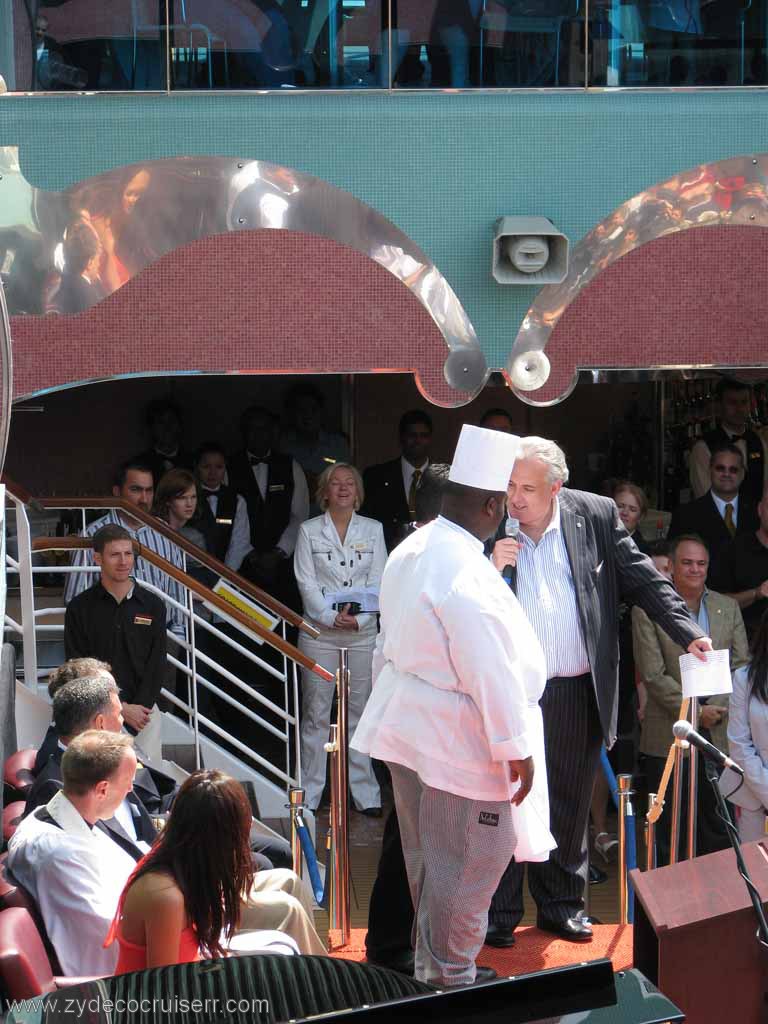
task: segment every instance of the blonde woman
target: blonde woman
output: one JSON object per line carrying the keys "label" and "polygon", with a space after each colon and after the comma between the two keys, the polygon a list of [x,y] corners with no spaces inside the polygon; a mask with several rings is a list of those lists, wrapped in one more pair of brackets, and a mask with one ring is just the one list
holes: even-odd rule
{"label": "blonde woman", "polygon": [[[350,668],[349,735],[353,733],[371,690],[372,657],[377,631],[376,613],[358,613],[356,607],[333,597],[360,588],[378,588],[386,559],[383,527],[378,521],[356,514],[364,499],[363,482],[356,468],[346,463],[336,463],[320,474],[316,500],[323,513],[301,524],[294,556],[295,574],[307,619],[321,631],[317,640],[302,635],[299,646],[305,653],[328,670],[336,672],[339,648],[348,647]],[[335,685],[321,680],[311,673],[303,673],[301,740],[302,777],[308,806],[317,810],[325,784],[327,756],[323,747],[328,740]],[[370,816],[381,816],[381,796],[369,756],[349,750],[349,783],[355,809]]]}

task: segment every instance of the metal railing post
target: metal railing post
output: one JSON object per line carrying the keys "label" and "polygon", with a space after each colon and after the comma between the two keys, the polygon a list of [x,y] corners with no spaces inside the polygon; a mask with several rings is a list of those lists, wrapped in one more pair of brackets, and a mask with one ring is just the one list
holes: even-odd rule
{"label": "metal railing post", "polygon": [[[688,788],[689,794],[688,798],[687,821],[688,828],[687,837],[687,857],[690,861],[696,857],[697,811],[697,766],[698,750],[690,745],[689,750],[688,771],[689,769]],[[697,698],[693,697],[690,702],[690,720],[695,731],[698,727],[699,703]]]}
{"label": "metal railing post", "polygon": [[21,501],[15,501],[19,572],[20,600],[22,615],[24,665],[24,682],[29,689],[37,690],[37,681],[36,620],[35,615],[34,580],[32,569],[32,546],[30,528],[26,508]]}
{"label": "metal railing post", "polygon": [[[198,706],[198,688],[195,639],[194,598],[191,590],[187,590],[187,604],[189,612],[187,635],[190,651],[190,656],[192,711],[195,754],[195,764],[196,770],[200,770],[201,766],[200,740]],[[186,556],[184,558],[186,566]]]}
{"label": "metal railing post", "polygon": [[681,822],[683,783],[682,771],[684,750],[682,744],[689,745],[684,741],[675,739],[675,754],[673,776],[673,787],[670,832],[670,856],[669,861],[670,865],[678,863]]}
{"label": "metal railing post", "polygon": [[[655,822],[646,816],[645,823],[646,864],[646,870],[653,870],[656,866],[656,844],[655,833],[656,827]],[[648,792],[648,809],[652,808],[656,799],[656,793]]]}
{"label": "metal railing post", "polygon": [[[619,917],[621,925],[629,923],[631,915],[630,905],[631,901],[628,877],[628,868],[635,865],[628,862],[634,862],[633,852],[630,846],[634,841],[635,834],[634,825],[634,811],[631,798],[634,792],[631,788],[633,777],[629,774],[618,774],[617,780],[619,843]],[[630,824],[629,818],[633,819]]]}
{"label": "metal railing post", "polygon": [[305,792],[302,788],[291,788],[289,792],[289,798],[291,829],[291,843],[292,867],[295,874],[302,878],[303,858],[301,844],[298,832],[298,818],[304,806]]}
{"label": "metal railing post", "polygon": [[336,830],[334,834],[336,856],[335,863],[337,884],[336,889],[338,911],[342,945],[348,945],[351,932],[349,901],[349,739],[348,731],[349,723],[349,652],[346,647],[340,647],[339,652],[339,670],[336,677],[338,738],[336,754]]}

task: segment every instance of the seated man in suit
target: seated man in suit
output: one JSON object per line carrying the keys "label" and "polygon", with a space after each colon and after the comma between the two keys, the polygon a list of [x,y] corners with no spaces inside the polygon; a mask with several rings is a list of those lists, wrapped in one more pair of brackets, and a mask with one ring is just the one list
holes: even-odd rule
{"label": "seated man in suit", "polygon": [[[98,676],[91,678],[79,676],[56,688],[53,700],[53,731],[56,742],[28,794],[25,815],[48,801],[61,786],[61,762],[63,753],[72,738],[89,729],[121,730],[122,724],[116,685],[105,664],[92,659],[77,659],[58,670],[65,678],[78,669],[78,662],[100,666]],[[116,841],[124,840],[126,832],[133,841],[139,838],[151,844],[156,834],[150,817],[169,811],[178,790],[175,780],[157,769],[148,767],[139,760],[130,802],[132,806],[123,809],[121,817],[112,827]],[[290,844],[280,837],[266,835],[254,829],[251,836],[251,846],[255,860],[261,869],[269,870],[274,867],[289,869],[292,864]],[[136,830],[130,828],[132,817]]]}
{"label": "seated man in suit", "polygon": [[[641,608],[635,606],[632,611],[633,639],[636,667],[648,693],[639,746],[649,792],[657,792],[667,755],[673,739],[673,726],[680,717],[682,690],[679,657],[686,652],[657,625],[652,622]],[[732,671],[747,663],[749,654],[744,623],[736,601],[706,588],[709,555],[703,540],[695,535],[685,535],[677,537],[671,547],[673,584],[700,628],[710,636],[714,650],[726,649],[730,650],[730,666]],[[697,852],[703,854],[727,847],[728,839],[717,817],[713,794],[703,772],[702,758],[699,758]],[[712,732],[712,742],[721,749],[727,749],[728,695],[710,697],[702,701],[697,728],[706,735]],[[657,828],[658,863],[661,867],[669,861],[670,842],[671,790],[667,789],[665,809]],[[688,788],[686,783],[683,788],[685,804]],[[682,821],[687,821],[683,810]]]}
{"label": "seated man in suit", "polygon": [[419,410],[411,410],[402,415],[399,425],[401,456],[393,460],[367,468],[363,475],[365,500],[361,513],[382,522],[387,550],[391,552],[405,535],[407,525],[415,520],[415,497],[423,476],[429,465],[429,456],[433,432],[432,421],[427,413]]}
{"label": "seated man in suit", "polygon": [[708,549],[711,561],[715,561],[724,547],[738,534],[755,531],[759,525],[755,506],[745,494],[740,492],[745,472],[743,454],[739,448],[729,443],[713,445],[710,457],[710,489],[706,494],[692,502],[678,507],[673,513],[668,536],[670,540],[683,534],[695,534],[701,537]]}

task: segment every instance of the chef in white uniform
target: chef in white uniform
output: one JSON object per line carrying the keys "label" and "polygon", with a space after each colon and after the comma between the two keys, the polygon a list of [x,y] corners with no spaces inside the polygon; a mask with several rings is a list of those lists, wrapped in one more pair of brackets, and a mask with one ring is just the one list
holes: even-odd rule
{"label": "chef in white uniform", "polygon": [[[321,631],[317,639],[301,634],[299,648],[329,672],[337,672],[339,647],[349,649],[350,686],[348,712],[350,736],[371,692],[371,664],[377,632],[376,612],[351,613],[343,596],[362,588],[375,596],[387,558],[382,523],[356,513],[364,498],[362,478],[356,469],[347,463],[337,463],[320,474],[316,499],[324,514],[301,523],[294,556],[294,568],[306,618]],[[301,739],[302,779],[308,807],[316,811],[325,785],[330,718],[336,684],[321,680],[310,672],[303,672]],[[350,750],[348,779],[355,809],[371,816],[381,816],[381,795],[369,756]]]}
{"label": "chef in white uniform", "polygon": [[[525,841],[525,855],[544,855],[554,846],[548,827],[541,721],[536,702],[546,682],[543,650],[517,600],[483,554],[483,542],[494,533],[505,511],[505,495],[519,438],[465,424],[454,458],[440,516],[401,543],[389,558],[380,587],[381,630],[374,659],[374,688],[352,741],[353,748],[387,761],[391,770],[405,858],[416,916],[415,977],[445,987],[475,982],[475,959],[484,941],[490,899],[509,859]],[[537,773],[537,804],[526,806]]]}

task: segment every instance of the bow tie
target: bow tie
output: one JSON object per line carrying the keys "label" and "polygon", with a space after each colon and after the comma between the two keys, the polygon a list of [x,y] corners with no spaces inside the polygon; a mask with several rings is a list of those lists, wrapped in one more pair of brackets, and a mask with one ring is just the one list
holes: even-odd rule
{"label": "bow tie", "polygon": [[742,433],[735,433],[730,435],[729,440],[733,442],[745,439],[746,431]]}
{"label": "bow tie", "polygon": [[265,465],[269,465],[269,457],[267,456],[262,457],[251,455],[249,452],[248,458],[251,466]]}

